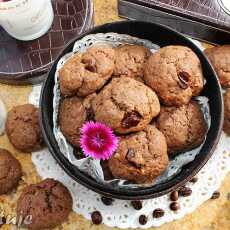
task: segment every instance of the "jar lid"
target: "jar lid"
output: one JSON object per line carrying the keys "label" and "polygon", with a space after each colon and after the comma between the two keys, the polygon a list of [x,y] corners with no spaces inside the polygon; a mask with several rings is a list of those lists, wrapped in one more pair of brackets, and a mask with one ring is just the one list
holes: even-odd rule
{"label": "jar lid", "polygon": [[70,0],[66,1],[60,0],[52,0],[55,15],[53,24],[48,33],[38,39],[31,41],[20,41],[13,38],[4,31],[4,29],[0,28],[0,82],[5,83],[15,84],[40,83],[45,77],[45,75],[63,47],[72,39],[83,32],[89,29],[93,24],[93,4],[91,0]]}

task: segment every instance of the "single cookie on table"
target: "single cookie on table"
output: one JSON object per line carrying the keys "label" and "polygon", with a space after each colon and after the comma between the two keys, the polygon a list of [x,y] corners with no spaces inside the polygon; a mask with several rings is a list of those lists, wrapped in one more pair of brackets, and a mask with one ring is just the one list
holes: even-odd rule
{"label": "single cookie on table", "polygon": [[144,65],[148,59],[151,54],[150,50],[144,47],[145,46],[135,45],[125,45],[115,48],[115,67],[113,75],[116,76],[122,76],[130,77],[143,82],[143,71]]}
{"label": "single cookie on table", "polygon": [[230,89],[229,89],[225,92],[224,97],[224,124],[223,128],[225,132],[229,135],[230,135]]}
{"label": "single cookie on table", "polygon": [[40,126],[39,123],[39,112],[37,108],[30,104],[24,104],[26,105],[22,105],[14,107],[8,114],[6,124],[6,132],[9,139],[9,140],[15,148],[23,152],[30,152],[35,151],[41,148],[43,143],[43,139]]}
{"label": "single cookie on table", "polygon": [[70,98],[66,98],[61,102],[60,107],[59,118],[59,122],[60,128],[63,134],[70,143],[75,147],[80,147],[80,142],[79,144],[80,136],[80,129],[86,121],[91,120],[93,120],[93,113],[91,107],[91,101],[95,96],[97,94],[94,94],[90,95],[84,99],[80,98],[76,96]]}
{"label": "single cookie on table", "polygon": [[224,46],[215,47],[206,49],[204,52],[210,61],[214,68],[219,78],[222,87],[226,88],[230,87],[230,45],[222,45]]}
{"label": "single cookie on table", "polygon": [[67,188],[59,182],[52,179],[47,179],[39,183],[27,186],[22,193],[18,200],[17,205],[17,220],[24,219],[30,215],[32,218],[30,223],[24,227],[35,230],[46,229],[50,229],[55,227],[67,220],[68,216],[71,212],[73,203],[71,195]]}
{"label": "single cookie on table", "polygon": [[178,106],[186,104],[190,101],[193,96],[198,96],[202,90],[204,85],[204,80],[200,60],[196,55],[190,48],[182,46],[167,46],[162,48],[158,51],[150,56],[145,66],[144,71],[144,79],[147,85],[149,85],[156,92],[160,99],[163,104],[169,106]]}
{"label": "single cookie on table", "polygon": [[13,189],[17,187],[19,181],[22,175],[22,170],[21,165],[17,159],[8,151],[4,149],[0,149],[0,195],[2,195],[12,191]]}
{"label": "single cookie on table", "polygon": [[59,73],[60,85],[60,89],[63,96],[71,96],[75,95],[80,96],[86,96],[93,93],[102,88],[107,81],[111,78],[114,68],[114,62],[115,54],[114,49],[108,46],[104,45],[94,46],[88,49],[85,53],[81,54],[76,54],[68,60],[60,70]]}
{"label": "single cookie on table", "polygon": [[151,121],[155,117],[159,114],[160,110],[160,104],[157,95],[148,87],[142,83],[126,76],[125,78],[114,78],[96,97],[92,102],[92,106],[95,116],[95,120],[104,123],[109,126],[117,133],[122,134],[143,130]]}
{"label": "single cookie on table", "polygon": [[198,103],[192,100],[189,104],[178,107],[161,107],[161,111],[156,123],[157,128],[165,135],[167,141],[168,149],[168,153],[173,154],[183,152],[192,149],[201,145],[205,138],[207,130],[207,124],[204,118],[204,116]]}
{"label": "single cookie on table", "polygon": [[164,172],[168,165],[168,161],[167,148],[166,140],[164,136],[158,129],[151,125],[148,125],[146,129],[144,130],[127,136],[121,137],[118,148],[115,153],[109,161],[109,166],[110,170],[115,178],[125,179],[139,184],[150,184],[159,176]]}

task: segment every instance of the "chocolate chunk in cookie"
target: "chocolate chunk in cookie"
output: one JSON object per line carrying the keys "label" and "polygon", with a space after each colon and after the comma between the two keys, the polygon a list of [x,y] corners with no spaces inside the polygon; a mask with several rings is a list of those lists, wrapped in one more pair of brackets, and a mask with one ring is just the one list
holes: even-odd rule
{"label": "chocolate chunk in cookie", "polygon": [[200,61],[194,52],[190,48],[181,46],[167,46],[162,48],[157,52],[151,55],[145,66],[144,73],[144,79],[147,85],[154,89],[159,97],[162,103],[168,106],[178,106],[186,104],[190,101],[193,96],[199,95],[203,88],[204,82],[202,70]]}
{"label": "chocolate chunk in cookie", "polygon": [[142,83],[128,77],[124,78],[114,78],[96,97],[93,101],[92,106],[95,116],[95,120],[104,123],[109,126],[117,133],[123,134],[143,130],[150,123],[152,119],[158,115],[160,110],[160,106],[158,98],[156,94],[148,87]]}
{"label": "chocolate chunk in cookie", "polygon": [[168,149],[169,153],[173,154],[174,153],[183,152],[192,149],[201,145],[204,140],[206,133],[207,129],[207,125],[200,107],[197,102],[191,101],[189,104],[178,107],[161,107],[161,111],[156,124],[159,129],[165,136],[167,141]]}
{"label": "chocolate chunk in cookie", "polygon": [[21,166],[19,162],[9,151],[2,149],[0,149],[0,195],[6,194],[7,193],[11,191],[17,186],[20,179],[22,175],[22,171]]}
{"label": "chocolate chunk in cookie", "polygon": [[144,65],[148,59],[151,54],[150,50],[144,47],[145,46],[135,45],[122,45],[124,46],[117,47],[115,50],[115,66],[114,73],[112,73],[116,76],[126,77],[130,77],[143,82],[143,71]]}
{"label": "chocolate chunk in cookie", "polygon": [[30,152],[35,151],[41,148],[43,143],[43,140],[41,130],[39,123],[39,112],[37,108],[30,104],[24,104],[26,105],[21,105],[13,108],[8,114],[7,120],[6,123],[6,132],[10,141],[15,148],[23,152]]}
{"label": "chocolate chunk in cookie", "polygon": [[114,49],[110,47],[105,45],[100,45],[102,46],[97,45],[90,48],[83,54],[76,54],[68,60],[60,70],[59,72],[60,88],[61,92],[63,96],[71,96],[75,95],[80,96],[86,96],[93,93],[102,88],[107,81],[111,78],[114,68],[114,61],[115,55]]}
{"label": "chocolate chunk in cookie", "polygon": [[109,161],[109,167],[112,173],[115,178],[124,179],[131,181],[135,183],[144,184],[149,184],[153,182],[156,178],[162,174],[168,165],[168,160],[166,139],[162,133],[152,125],[148,125],[146,129],[142,131],[126,136],[121,137],[117,151]]}
{"label": "chocolate chunk in cookie", "polygon": [[50,229],[55,227],[67,220],[67,218],[72,209],[72,198],[69,192],[66,187],[65,187],[59,182],[52,179],[47,179],[37,184],[27,186],[21,195],[18,200],[17,205],[17,219],[21,218],[23,219],[30,215],[32,218],[30,223],[24,227],[35,230],[42,229]]}
{"label": "chocolate chunk in cookie", "polygon": [[210,61],[214,68],[219,78],[221,85],[225,88],[229,88],[230,86],[230,45],[222,45],[224,46],[215,47],[206,49],[204,52]]}

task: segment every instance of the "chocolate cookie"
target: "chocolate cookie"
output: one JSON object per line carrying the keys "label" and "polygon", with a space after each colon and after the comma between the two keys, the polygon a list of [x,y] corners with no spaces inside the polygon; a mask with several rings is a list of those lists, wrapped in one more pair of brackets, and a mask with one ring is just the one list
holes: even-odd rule
{"label": "chocolate cookie", "polygon": [[26,105],[21,105],[13,108],[8,114],[7,120],[6,123],[6,132],[10,141],[15,148],[23,152],[30,152],[35,151],[41,148],[43,141],[42,135],[39,123],[39,112],[37,108],[30,104],[24,104]]}
{"label": "chocolate cookie", "polygon": [[95,94],[93,94],[84,99],[75,96],[71,98],[66,98],[61,102],[60,107],[59,118],[59,122],[60,128],[63,134],[70,143],[75,147],[79,147],[80,145],[79,141],[80,137],[80,129],[87,120],[91,120],[93,119],[93,115],[91,109],[91,101]]}
{"label": "chocolate cookie", "polygon": [[109,167],[114,177],[128,180],[136,183],[143,184],[147,184],[151,183],[159,176],[164,172],[168,165],[168,160],[166,139],[162,133],[152,125],[148,125],[146,129],[142,131],[127,136],[121,137],[117,151],[109,161]]}
{"label": "chocolate cookie", "polygon": [[158,115],[160,110],[160,106],[158,98],[156,94],[148,87],[142,83],[128,77],[124,78],[114,78],[97,96],[93,101],[92,106],[95,116],[95,120],[104,123],[112,128],[116,132],[122,134],[138,131],[145,129],[152,119]]}
{"label": "chocolate cookie", "polygon": [[66,187],[65,187],[59,182],[52,179],[47,179],[37,184],[27,186],[19,198],[17,204],[17,219],[26,217],[31,214],[32,218],[32,222],[25,226],[23,226],[29,229],[35,229],[33,230],[44,229],[49,229],[53,228],[57,226],[66,220],[68,216],[72,209],[72,198],[69,192]]}
{"label": "chocolate cookie", "polygon": [[224,124],[223,128],[225,132],[229,135],[230,135],[230,89],[228,89],[224,95],[224,112],[225,110],[224,115]]}
{"label": "chocolate cookie", "polygon": [[104,45],[102,46],[94,46],[88,49],[85,53],[81,54],[76,54],[68,60],[60,70],[59,72],[60,86],[61,93],[65,96],[71,96],[75,95],[80,96],[86,96],[93,93],[102,88],[105,83],[110,79],[114,69],[114,59],[115,57],[113,48]]}
{"label": "chocolate cookie", "polygon": [[220,82],[222,86],[227,88],[230,87],[230,45],[226,45],[222,46],[211,48],[206,49],[204,52],[212,64],[219,78]]}
{"label": "chocolate cookie", "polygon": [[112,73],[116,76],[125,76],[129,77],[134,78],[137,80],[143,81],[143,69],[144,65],[148,59],[151,54],[150,50],[144,47],[145,46],[133,45],[122,45],[124,46],[117,47],[115,50],[115,66],[114,73]]}
{"label": "chocolate cookie", "polygon": [[197,102],[191,101],[189,104],[178,107],[161,107],[161,111],[157,121],[157,126],[161,132],[165,135],[167,141],[168,149],[169,153],[174,154],[172,153],[183,152],[192,149],[201,145],[204,140],[206,133],[207,129],[207,125],[200,107]]}
{"label": "chocolate cookie", "polygon": [[2,149],[0,149],[0,195],[6,194],[7,193],[11,191],[17,186],[20,179],[22,175],[22,171],[21,166],[18,160],[14,157],[12,155],[9,151]]}
{"label": "chocolate cookie", "polygon": [[181,46],[167,46],[162,48],[157,52],[151,55],[145,67],[144,75],[144,79],[147,85],[148,85],[155,90],[163,104],[170,106],[179,106],[183,104],[187,104],[193,96],[199,95],[203,88],[204,82],[200,61],[194,52],[190,48]]}

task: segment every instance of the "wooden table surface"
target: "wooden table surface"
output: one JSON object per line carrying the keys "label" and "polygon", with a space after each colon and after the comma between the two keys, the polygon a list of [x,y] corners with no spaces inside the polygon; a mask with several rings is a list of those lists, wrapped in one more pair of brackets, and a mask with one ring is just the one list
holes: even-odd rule
{"label": "wooden table surface", "polygon": [[[193,213],[180,220],[165,225],[156,229],[161,230],[226,230],[230,229],[230,202],[229,198],[230,188],[230,172],[225,179],[220,189],[221,197],[217,200],[209,200],[200,207]],[[17,190],[8,195],[0,196],[0,213],[13,218],[15,215],[15,211],[16,201],[22,190],[27,184],[35,183],[39,181],[40,179],[31,161],[30,154],[20,153],[13,148],[5,135],[0,137],[0,147],[10,150],[20,161],[23,167],[23,179]],[[31,86],[11,86],[0,84],[0,97],[6,105],[8,110],[17,105],[22,104],[27,102],[29,93],[31,92]],[[117,20],[121,20],[117,14],[117,0],[94,0],[95,6],[95,22],[97,25]],[[109,230],[114,229],[103,225],[99,226],[94,226],[91,222],[86,220],[81,216],[74,213],[71,213],[69,220],[57,229],[63,229],[67,230],[71,229],[78,230]],[[17,229],[14,225],[4,225],[1,229]]]}

